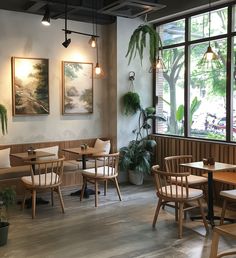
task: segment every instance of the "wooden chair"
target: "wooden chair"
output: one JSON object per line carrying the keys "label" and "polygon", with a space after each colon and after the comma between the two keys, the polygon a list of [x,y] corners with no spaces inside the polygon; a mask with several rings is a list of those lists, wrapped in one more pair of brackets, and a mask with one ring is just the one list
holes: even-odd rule
{"label": "wooden chair", "polygon": [[[231,238],[236,239],[236,224],[225,224],[227,225],[222,225],[214,227],[212,241],[210,256],[209,258],[218,258],[230,255],[235,255],[236,253],[236,248],[225,250],[219,253],[218,252],[218,247],[220,236],[224,236],[228,238]],[[230,257],[234,257],[236,256],[232,256]]]}
{"label": "wooden chair", "polygon": [[64,204],[60,188],[62,182],[63,170],[63,166],[64,156],[63,158],[48,160],[44,160],[30,161],[31,169],[30,171],[31,175],[22,177],[21,180],[25,188],[25,193],[24,198],[22,204],[22,209],[24,209],[26,198],[27,192],[30,191],[32,199],[32,218],[35,218],[36,202],[36,193],[39,191],[46,191],[51,190],[51,201],[53,206],[53,193],[54,191],[58,193],[63,214],[64,212]]}
{"label": "wooden chair", "polygon": [[[175,173],[188,172],[187,170],[186,172],[186,168],[179,166],[182,163],[188,163],[192,162],[192,155],[181,155],[177,156],[173,156],[165,157],[164,159],[166,171],[169,172]],[[192,175],[191,173],[188,177],[188,185],[193,186],[199,186],[201,189],[205,184],[206,186],[208,179],[202,176],[194,175]]]}
{"label": "wooden chair", "polygon": [[229,202],[236,202],[236,189],[232,189],[234,190],[228,190],[222,191],[220,192],[220,196],[222,196],[224,198],[222,210],[221,215],[220,225],[222,225],[224,222],[225,215],[226,211],[227,205]]}
{"label": "wooden chair", "polygon": [[152,171],[154,176],[156,187],[156,193],[158,198],[159,198],[154,217],[152,226],[155,227],[157,219],[161,206],[167,202],[171,202],[178,203],[179,209],[178,219],[179,227],[179,232],[178,234],[179,238],[182,238],[182,225],[184,208],[184,204],[191,201],[197,201],[198,205],[200,209],[206,231],[208,231],[208,225],[204,213],[202,205],[203,191],[200,189],[189,188],[188,183],[188,178],[190,174],[188,172],[182,173],[167,173],[162,171],[158,171],[159,166],[157,165],[152,167]]}
{"label": "wooden chair", "polygon": [[83,185],[80,198],[81,202],[83,199],[84,193],[87,182],[89,182],[95,185],[95,207],[99,206],[98,205],[98,183],[103,181],[104,185],[104,195],[106,195],[107,189],[107,185],[108,181],[114,181],[119,198],[120,202],[121,200],[121,195],[119,187],[117,178],[118,176],[119,153],[114,153],[112,154],[108,154],[96,156],[94,156],[94,163],[95,167],[93,168],[82,170],[83,181]]}

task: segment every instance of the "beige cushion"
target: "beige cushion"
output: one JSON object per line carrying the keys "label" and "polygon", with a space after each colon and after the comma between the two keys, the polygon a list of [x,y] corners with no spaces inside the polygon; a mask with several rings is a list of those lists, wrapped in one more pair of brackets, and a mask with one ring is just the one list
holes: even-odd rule
{"label": "beige cushion", "polygon": [[39,148],[34,150],[37,151],[42,151],[51,153],[55,155],[56,156],[42,157],[37,160],[47,160],[58,159],[58,154],[59,146],[51,146],[53,147]]}
{"label": "beige cushion", "polygon": [[10,162],[10,148],[6,148],[8,149],[4,149],[0,150],[0,168],[7,168],[11,167]]}
{"label": "beige cushion", "polygon": [[[172,197],[171,194],[171,187],[169,186],[166,187],[168,188],[162,187],[163,195],[170,197],[186,198],[192,198],[201,197],[203,195],[203,191],[200,189],[187,188],[189,189],[189,196],[187,197],[186,192],[186,188],[179,186],[173,186],[172,189]],[[183,192],[183,196],[181,196],[182,192],[182,189],[184,189]],[[178,196],[175,195],[178,194]],[[166,194],[165,192],[166,190]],[[160,192],[161,194],[161,191]]]}
{"label": "beige cushion", "polygon": [[[58,179],[59,181],[59,176],[55,173],[48,173],[45,178],[45,174],[40,175],[41,185],[46,186],[44,185],[50,186],[52,184],[57,183]],[[30,176],[25,176],[20,179],[24,182],[22,183],[24,183],[28,185],[33,185],[32,181],[32,177]],[[38,186],[40,185],[39,182],[39,176],[35,175],[37,176],[34,176],[34,185]]]}
{"label": "beige cushion", "polygon": [[105,141],[98,139],[97,138],[94,146],[94,148],[95,148],[99,150],[105,154],[109,154],[110,152],[111,145],[110,140]]}
{"label": "beige cushion", "polygon": [[17,166],[9,168],[6,168],[0,169],[0,180],[6,179],[19,178],[23,176],[29,175],[30,173],[30,165],[26,165],[22,166]]}
{"label": "beige cushion", "polygon": [[75,160],[67,160],[63,162],[64,172],[71,171],[75,171],[79,169],[79,162]]}
{"label": "beige cushion", "polygon": [[[97,170],[97,176],[115,176],[118,174],[114,174],[115,170],[110,167],[106,166],[102,167],[98,167]],[[89,175],[87,176],[91,175],[91,176],[95,175],[95,168],[89,168],[91,169],[82,170],[82,174]]]}
{"label": "beige cushion", "polygon": [[[207,178],[200,176],[193,175],[189,175],[187,179],[188,181],[188,183],[189,185],[194,184],[205,183],[209,180]],[[181,182],[181,178],[179,178],[181,177],[177,178],[177,182],[181,183],[179,182]],[[173,177],[171,178],[173,182],[175,181],[175,177]],[[182,178],[184,183],[185,179],[185,178]]]}
{"label": "beige cushion", "polygon": [[226,197],[233,199],[236,199],[236,189],[232,190],[228,190],[222,191],[221,190],[220,195]]}

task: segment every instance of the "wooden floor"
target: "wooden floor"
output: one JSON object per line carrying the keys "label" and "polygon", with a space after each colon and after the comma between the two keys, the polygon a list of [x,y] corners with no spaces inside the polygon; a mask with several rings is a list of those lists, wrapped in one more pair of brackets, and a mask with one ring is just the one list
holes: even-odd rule
{"label": "wooden floor", "polygon": [[[36,217],[33,221],[31,218],[31,210],[27,209],[21,212],[18,205],[11,211],[9,239],[7,245],[0,247],[0,258],[25,258],[29,257],[38,258],[101,258],[129,258],[133,257],[140,258],[169,258],[173,257],[182,258],[208,258],[210,249],[212,233],[205,237],[205,231],[201,222],[186,220],[184,227],[183,239],[179,240],[177,237],[177,225],[174,220],[174,216],[173,209],[167,207],[166,209],[161,211],[161,215],[158,219],[156,231],[151,226],[154,212],[157,202],[152,181],[147,181],[143,186],[121,185],[121,190],[123,201],[119,201],[114,188],[109,188],[106,198],[102,195],[99,196],[99,208],[94,208],[94,196],[92,196],[81,203],[78,197],[73,197],[69,195],[72,189],[63,192],[66,209],[66,213],[62,215],[57,197],[55,200],[55,206],[47,205],[41,205],[36,207]],[[231,247],[236,243],[227,239],[222,239],[220,249]]]}

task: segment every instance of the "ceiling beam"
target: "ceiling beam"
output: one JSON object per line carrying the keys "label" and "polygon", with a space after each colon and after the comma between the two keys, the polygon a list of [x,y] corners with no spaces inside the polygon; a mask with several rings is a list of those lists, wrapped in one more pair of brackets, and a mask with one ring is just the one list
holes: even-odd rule
{"label": "ceiling beam", "polygon": [[42,8],[43,7],[49,3],[46,1],[41,1],[33,2],[31,1],[27,3],[24,9],[25,10],[31,12],[35,12]]}

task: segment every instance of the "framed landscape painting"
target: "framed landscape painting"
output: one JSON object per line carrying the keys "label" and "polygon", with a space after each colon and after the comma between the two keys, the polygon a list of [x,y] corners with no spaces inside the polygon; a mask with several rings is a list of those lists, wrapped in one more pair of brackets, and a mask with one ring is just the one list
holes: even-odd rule
{"label": "framed landscape painting", "polygon": [[63,90],[62,97],[62,114],[84,114],[93,112],[93,63],[72,62],[62,61],[62,86]]}
{"label": "framed landscape painting", "polygon": [[48,59],[38,58],[30,58],[12,57],[12,72],[13,110],[13,115],[44,115],[49,114],[49,100],[48,65]]}

